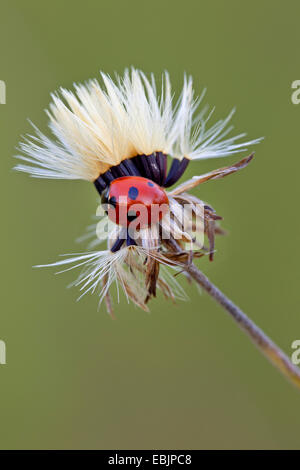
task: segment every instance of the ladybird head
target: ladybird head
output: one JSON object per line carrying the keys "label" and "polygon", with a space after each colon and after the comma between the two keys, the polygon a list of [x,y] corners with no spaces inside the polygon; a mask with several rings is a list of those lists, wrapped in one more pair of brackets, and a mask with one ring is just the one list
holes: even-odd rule
{"label": "ladybird head", "polygon": [[104,206],[108,214],[109,218],[119,225],[128,226],[131,222],[136,221],[136,228],[142,228],[158,222],[168,210],[169,204],[167,195],[163,188],[151,180],[140,176],[127,176],[115,179],[111,183],[102,193],[101,198],[101,202]]}

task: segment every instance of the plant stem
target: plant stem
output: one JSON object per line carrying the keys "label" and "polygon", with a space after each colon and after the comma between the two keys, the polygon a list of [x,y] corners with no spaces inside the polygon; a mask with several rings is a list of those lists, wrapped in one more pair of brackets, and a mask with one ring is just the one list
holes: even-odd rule
{"label": "plant stem", "polygon": [[286,354],[260,329],[246,314],[218,289],[193,263],[189,264],[186,264],[184,268],[197,283],[204,288],[207,293],[226,310],[239,326],[243,330],[246,332],[256,346],[269,360],[273,364],[281,371],[281,373],[300,389],[300,369],[294,365]]}

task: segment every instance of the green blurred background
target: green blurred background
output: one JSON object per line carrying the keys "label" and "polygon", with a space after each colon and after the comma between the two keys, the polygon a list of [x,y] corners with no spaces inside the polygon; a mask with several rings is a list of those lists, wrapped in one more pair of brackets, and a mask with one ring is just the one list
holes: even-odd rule
{"label": "green blurred background", "polygon": [[[217,106],[215,118],[223,117],[235,104],[238,109],[234,119],[237,133],[246,130],[250,138],[265,136],[265,141],[256,148],[256,158],[246,170],[220,181],[206,183],[197,192],[225,218],[223,225],[230,232],[228,237],[218,238],[215,262],[200,261],[204,272],[235,301],[290,355],[292,341],[300,338],[298,270],[299,258],[299,139],[300,107],[291,103],[291,82],[299,78],[299,1],[195,1],[155,0],[60,2],[17,1],[1,2],[0,36],[1,54],[0,78],[7,84],[7,105],[0,105],[1,161],[1,239],[2,279],[0,337],[7,344],[7,364],[0,366],[0,448],[94,448],[98,449],[183,448],[187,449],[244,448],[299,448],[300,394],[266,361],[222,310],[205,293],[200,296],[195,286],[185,286],[191,300],[173,305],[160,298],[151,302],[151,314],[147,314],[121,300],[114,322],[102,308],[97,312],[97,297],[87,296],[77,303],[78,290],[65,288],[76,272],[54,276],[54,270],[34,270],[31,265],[55,261],[59,254],[85,250],[74,241],[85,229],[96,209],[97,197],[93,186],[83,182],[35,180],[12,171],[15,148],[21,135],[30,131],[29,118],[43,130],[47,128],[46,109],[52,90],[98,76],[99,70],[122,73],[125,67],[133,65],[158,75],[165,69],[169,70],[175,90],[179,93],[184,70],[193,75],[197,92],[207,87],[207,102]],[[234,157],[224,160],[211,160],[190,165],[188,175],[198,174],[234,161]]]}

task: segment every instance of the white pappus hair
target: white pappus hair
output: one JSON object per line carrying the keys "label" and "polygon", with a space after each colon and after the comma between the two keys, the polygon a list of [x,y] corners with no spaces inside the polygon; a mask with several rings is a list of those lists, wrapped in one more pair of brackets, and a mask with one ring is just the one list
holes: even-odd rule
{"label": "white pappus hair", "polygon": [[198,98],[194,98],[192,78],[185,76],[182,92],[178,100],[174,104],[169,76],[166,71],[163,77],[160,93],[158,95],[153,74],[149,79],[142,72],[133,68],[126,70],[123,77],[117,76],[114,82],[108,74],[101,73],[103,86],[94,79],[85,84],[75,85],[75,92],[61,88],[59,94],[53,94],[50,109],[47,113],[50,119],[49,126],[55,139],[49,138],[33,125],[35,135],[29,135],[20,145],[21,154],[16,156],[26,163],[18,164],[15,169],[29,173],[32,177],[94,180],[113,166],[117,165],[125,159],[140,155],[148,155],[159,151],[176,158],[201,159],[226,156],[246,149],[250,145],[258,143],[261,139],[237,143],[245,134],[228,137],[233,127],[228,125],[234,111],[208,129],[207,125],[212,113],[205,108],[197,114],[203,94]]}
{"label": "white pappus hair", "polygon": [[[171,273],[166,265],[170,265],[167,260],[162,256],[156,255],[150,251],[137,246],[125,247],[115,253],[108,250],[74,254],[70,255],[64,255],[64,259],[54,263],[46,265],[40,265],[34,267],[66,267],[57,273],[60,273],[79,268],[82,268],[80,275],[70,286],[75,286],[79,287],[80,293],[78,300],[88,293],[92,294],[97,292],[99,297],[99,307],[103,300],[109,296],[109,289],[115,283],[117,290],[117,299],[119,303],[120,297],[119,292],[121,287],[128,301],[130,300],[145,311],[149,311],[146,300],[148,295],[147,288],[145,284],[145,261],[149,256],[159,260],[161,269],[157,281],[158,288],[166,298],[186,300],[187,298],[184,290]],[[176,270],[176,263],[170,264]]]}

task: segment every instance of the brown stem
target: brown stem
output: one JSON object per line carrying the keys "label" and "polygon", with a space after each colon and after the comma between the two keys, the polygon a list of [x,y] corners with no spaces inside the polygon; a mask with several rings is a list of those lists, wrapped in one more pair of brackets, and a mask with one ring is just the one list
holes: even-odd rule
{"label": "brown stem", "polygon": [[285,376],[299,388],[300,388],[300,369],[293,364],[289,358],[265,333],[238,307],[215,286],[194,264],[187,264],[184,269],[199,285],[203,287],[206,292],[228,312],[233,319],[234,319],[241,329],[245,331],[257,347],[281,372]]}

